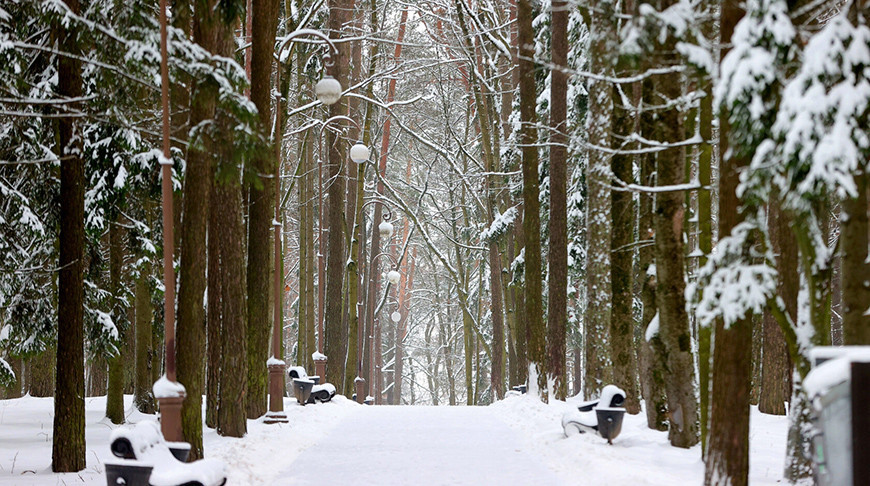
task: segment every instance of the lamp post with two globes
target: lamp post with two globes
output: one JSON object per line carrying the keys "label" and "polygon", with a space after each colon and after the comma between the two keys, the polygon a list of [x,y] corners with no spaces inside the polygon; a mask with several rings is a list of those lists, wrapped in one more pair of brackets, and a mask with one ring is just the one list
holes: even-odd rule
{"label": "lamp post with two globes", "polygon": [[[314,357],[315,373],[322,377],[326,377],[326,366],[329,358],[324,354],[325,336],[324,328],[325,312],[325,300],[326,268],[323,248],[326,242],[325,231],[326,217],[324,213],[323,185],[323,152],[322,148],[323,134],[327,127],[338,122],[347,122],[355,126],[358,132],[361,131],[359,124],[351,118],[343,115],[337,115],[326,120],[322,123],[318,139],[318,146],[319,158],[318,162],[319,210],[319,223],[318,276],[318,304],[319,310],[317,326],[317,352]],[[355,164],[362,164],[370,157],[370,152],[367,146],[361,142],[357,142],[350,147],[348,155]]]}
{"label": "lamp post with two globes", "polygon": [[[275,123],[273,130],[276,155],[275,184],[275,216],[273,222],[274,232],[274,313],[272,335],[272,354],[267,363],[269,374],[269,411],[264,421],[266,423],[277,423],[288,422],[283,409],[284,383],[284,375],[286,364],[283,359],[282,318],[283,299],[282,242],[280,175],[282,121],[281,100],[279,99],[277,105]],[[325,105],[332,105],[340,99],[342,92],[341,83],[326,73],[315,86],[315,95],[319,101]],[[277,53],[277,61],[280,65],[283,51],[300,37],[317,37],[328,45],[333,54],[338,50],[329,37],[319,31],[310,29],[300,29],[285,37]],[[278,68],[276,78],[276,92],[280,98],[280,79],[281,69]],[[332,56],[328,53],[324,58],[324,65],[327,67],[332,64]]]}

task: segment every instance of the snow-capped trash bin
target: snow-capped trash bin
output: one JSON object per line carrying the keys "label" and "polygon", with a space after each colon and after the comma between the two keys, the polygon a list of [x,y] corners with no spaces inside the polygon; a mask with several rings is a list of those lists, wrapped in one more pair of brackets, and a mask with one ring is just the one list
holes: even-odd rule
{"label": "snow-capped trash bin", "polygon": [[304,378],[294,378],[293,381],[294,394],[297,399],[298,403],[304,406],[308,402],[312,389],[314,386],[314,381]]}
{"label": "snow-capped trash bin", "polygon": [[125,461],[125,463],[105,463],[105,469],[106,477],[108,486],[126,485],[127,486],[150,486],[149,480],[152,474],[153,466],[135,461]]}
{"label": "snow-capped trash bin", "polygon": [[294,393],[300,404],[330,401],[334,396],[336,392],[335,386],[330,383],[326,383],[320,384],[320,375],[309,376],[303,367],[299,366],[293,366],[288,368],[288,374],[290,378],[294,380],[298,379],[305,381],[311,381],[313,385],[303,401],[297,392],[304,392],[303,388],[297,387],[294,381]]}
{"label": "snow-capped trash bin", "polygon": [[813,432],[811,437],[815,482],[818,486],[852,486],[865,485],[870,475],[870,416],[865,412],[870,399],[870,346],[846,346],[842,347],[816,347],[811,354],[814,367],[807,376],[803,385],[812,404],[812,413]]}
{"label": "snow-capped trash bin", "polygon": [[624,416],[626,412],[625,408],[596,407],[595,412],[597,420],[598,430],[598,434],[612,445],[612,440],[620,434]]}

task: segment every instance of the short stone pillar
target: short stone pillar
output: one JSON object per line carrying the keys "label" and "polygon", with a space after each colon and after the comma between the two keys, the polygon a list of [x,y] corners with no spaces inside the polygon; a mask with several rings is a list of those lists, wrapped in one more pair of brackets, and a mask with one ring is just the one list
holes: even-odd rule
{"label": "short stone pillar", "polygon": [[328,360],[326,355],[324,355],[321,353],[316,352],[311,355],[315,365],[315,374],[320,377],[321,383],[326,383],[326,368]]}
{"label": "short stone pillar", "polygon": [[270,359],[268,364],[269,376],[269,411],[264,419],[264,423],[270,424],[287,422],[288,420],[283,408],[284,388],[284,374],[286,366],[284,362],[276,359]]}
{"label": "short stone pillar", "polygon": [[363,404],[365,399],[365,389],[366,381],[364,378],[357,376],[354,380],[356,401],[360,404]]}
{"label": "short stone pillar", "polygon": [[181,410],[185,396],[177,397],[161,397],[157,398],[160,415],[161,431],[168,442],[179,442],[185,440],[181,434],[182,427],[181,420]]}

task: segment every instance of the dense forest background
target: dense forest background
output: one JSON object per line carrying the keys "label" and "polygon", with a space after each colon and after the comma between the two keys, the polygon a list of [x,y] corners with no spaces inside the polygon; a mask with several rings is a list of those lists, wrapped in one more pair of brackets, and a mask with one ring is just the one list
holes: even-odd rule
{"label": "dense forest background", "polygon": [[[314,372],[316,360],[326,357],[326,379],[343,395],[370,395],[376,404],[486,405],[521,383],[545,400],[595,396],[610,382],[626,390],[629,413],[645,411],[650,428],[668,431],[672,445],[686,448],[703,441],[708,484],[746,484],[750,403],[765,413],[792,415],[786,476],[793,482],[809,476],[808,398],[801,387],[813,345],[870,344],[867,183],[870,43],[867,1],[779,0],[582,1],[466,0],[408,3],[385,0],[172,0],[168,47],[172,160],[162,157],[158,7],[153,0],[22,0],[0,5],[0,377],[2,397],[55,396],[59,398],[54,470],[75,470],[84,465],[83,396],[108,395],[106,415],[115,423],[124,421],[123,393],[133,393],[139,410],[154,411],[153,383],[164,373],[164,234],[171,221],[178,295],[175,361],[188,395],[182,413],[185,438],[201,456],[203,422],[224,435],[243,436],[246,419],[266,414],[271,327],[277,308],[283,328],[283,360]],[[314,85],[327,74],[342,83],[343,97],[328,107],[314,96]],[[162,219],[161,162],[171,162],[174,214]],[[353,161],[349,149],[357,142],[370,148],[368,160]],[[333,50],[311,29],[329,35]]]}

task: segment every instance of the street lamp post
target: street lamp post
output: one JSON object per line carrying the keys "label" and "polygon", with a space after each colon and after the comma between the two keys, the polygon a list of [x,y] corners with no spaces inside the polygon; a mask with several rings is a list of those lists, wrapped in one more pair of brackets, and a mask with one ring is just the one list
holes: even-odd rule
{"label": "street lamp post", "polygon": [[[324,261],[323,246],[325,241],[324,228],[325,216],[323,212],[323,188],[322,171],[323,163],[322,142],[324,130],[331,124],[340,121],[345,121],[354,125],[361,132],[359,124],[349,116],[338,115],[325,120],[322,124],[318,139],[318,169],[319,203],[320,207],[319,216],[319,225],[320,229],[318,259],[318,298],[319,302],[318,331],[318,351],[314,358],[316,374],[325,379],[325,370],[328,358],[323,354],[324,336],[325,265]],[[362,142],[358,142],[350,148],[349,156],[356,163],[360,164],[365,162],[370,154],[369,149]]]}
{"label": "street lamp post", "polygon": [[153,393],[159,404],[161,431],[167,441],[177,442],[182,440],[181,408],[185,395],[185,387],[176,381],[175,349],[175,278],[173,265],[174,249],[173,219],[172,162],[170,150],[169,89],[167,35],[167,0],[160,0],[159,20],[160,24],[162,113],[162,154],[160,161],[162,176],[163,221],[164,231],[163,236],[164,250],[163,261],[164,265],[165,365],[165,373],[153,386]]}
{"label": "street lamp post", "polygon": [[[386,257],[392,261],[395,267],[384,274],[388,284],[384,291],[382,302],[376,305],[376,296],[372,295],[369,301],[371,307],[368,311],[368,315],[372,317],[368,336],[369,362],[369,375],[372,382],[369,388],[375,398],[375,403],[380,403],[379,397],[381,381],[380,350],[380,321],[377,316],[388,295],[390,285],[394,286],[399,284],[402,275],[398,272],[399,262],[392,254],[385,252],[380,252],[372,257],[371,262],[376,264],[381,257]],[[389,233],[381,232],[385,239],[389,238],[392,234],[391,230]],[[387,208],[387,215],[383,216],[386,218],[390,216],[389,208]],[[378,249],[372,248],[373,253]],[[376,281],[378,277],[374,277]]]}
{"label": "street lamp post", "polygon": [[[276,109],[275,126],[273,130],[276,155],[275,188],[274,248],[275,259],[274,280],[274,315],[272,335],[272,355],[267,364],[269,372],[269,411],[263,423],[280,423],[288,421],[283,409],[284,375],[286,364],[283,360],[283,345],[281,320],[283,303],[282,283],[283,277],[282,264],[282,230],[280,206],[281,129],[281,104],[279,98]],[[342,88],[339,82],[329,75],[325,75],[315,86],[315,96],[325,105],[335,104],[341,96]],[[287,36],[279,49],[277,59],[280,65],[282,52],[297,38],[305,36],[313,36],[322,39],[330,48],[333,53],[337,53],[337,49],[328,36],[318,31],[309,29],[300,29]],[[281,69],[279,68],[276,75],[276,91],[280,99],[280,77]],[[331,64],[331,56],[327,55],[327,59],[323,64]]]}

